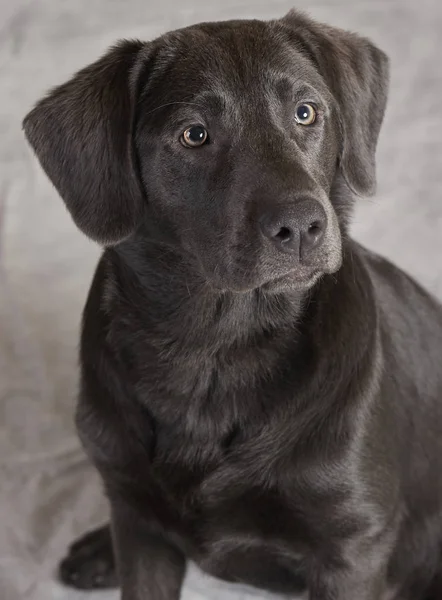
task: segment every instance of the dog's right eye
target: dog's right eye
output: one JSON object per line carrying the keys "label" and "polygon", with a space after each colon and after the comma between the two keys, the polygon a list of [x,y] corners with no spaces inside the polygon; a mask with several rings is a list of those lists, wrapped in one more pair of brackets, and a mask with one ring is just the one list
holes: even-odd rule
{"label": "dog's right eye", "polygon": [[183,133],[181,137],[182,144],[190,148],[195,148],[201,146],[207,142],[208,136],[208,132],[202,125],[198,125],[187,128]]}

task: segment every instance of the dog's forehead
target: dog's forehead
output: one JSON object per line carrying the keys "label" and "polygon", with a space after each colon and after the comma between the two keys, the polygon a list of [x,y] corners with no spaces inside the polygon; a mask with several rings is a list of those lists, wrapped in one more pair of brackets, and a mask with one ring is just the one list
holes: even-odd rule
{"label": "dog's forehead", "polygon": [[283,30],[274,26],[273,22],[251,21],[230,21],[196,25],[165,36],[161,55],[169,73],[177,88],[190,94],[209,93],[216,95],[247,98],[250,93],[265,89],[274,89],[276,93],[283,95],[290,92],[294,82],[318,88],[323,87],[324,81],[300,44],[288,39]]}

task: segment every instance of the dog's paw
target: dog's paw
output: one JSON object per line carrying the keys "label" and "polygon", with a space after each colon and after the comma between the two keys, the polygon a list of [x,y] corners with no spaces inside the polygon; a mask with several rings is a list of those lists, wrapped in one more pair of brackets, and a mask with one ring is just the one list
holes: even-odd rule
{"label": "dog's paw", "polygon": [[68,556],[59,564],[59,578],[65,585],[85,590],[111,588],[118,585],[110,531],[108,525],[88,533],[79,539],[69,548]]}

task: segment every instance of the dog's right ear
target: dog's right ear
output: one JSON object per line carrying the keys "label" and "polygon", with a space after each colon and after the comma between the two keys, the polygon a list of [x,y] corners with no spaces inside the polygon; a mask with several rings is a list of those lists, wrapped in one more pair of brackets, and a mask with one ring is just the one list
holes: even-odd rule
{"label": "dog's right ear", "polygon": [[133,152],[132,134],[136,96],[138,63],[142,49],[143,63],[147,54],[146,45],[136,41],[123,41],[111,49],[101,58],[91,65],[78,72],[70,81],[56,88],[43,98],[25,118],[23,124],[25,134],[46,173],[60,194],[78,227],[91,238],[103,244],[113,244],[130,235],[139,223],[143,209],[144,199],[136,168]]}

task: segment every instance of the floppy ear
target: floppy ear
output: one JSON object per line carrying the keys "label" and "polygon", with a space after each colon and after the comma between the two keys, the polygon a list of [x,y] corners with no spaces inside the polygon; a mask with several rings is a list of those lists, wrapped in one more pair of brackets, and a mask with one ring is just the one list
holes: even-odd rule
{"label": "floppy ear", "polygon": [[314,22],[304,15],[292,10],[282,21],[288,25],[296,40],[313,60],[332,93],[338,105],[340,115],[342,138],[340,165],[344,177],[352,191],[360,195],[373,195],[376,188],[375,153],[380,129],[383,119],[387,98],[389,74],[389,62],[387,56],[367,39],[343,30]]}
{"label": "floppy ear", "polygon": [[91,65],[78,72],[70,81],[56,88],[43,98],[25,118],[23,124],[25,134],[46,173],[60,194],[78,227],[91,238],[103,244],[113,244],[128,236],[135,228],[142,214],[144,198],[137,174],[132,144],[132,138],[136,85],[132,73],[143,44],[136,41],[123,41],[111,49],[101,58]]}

